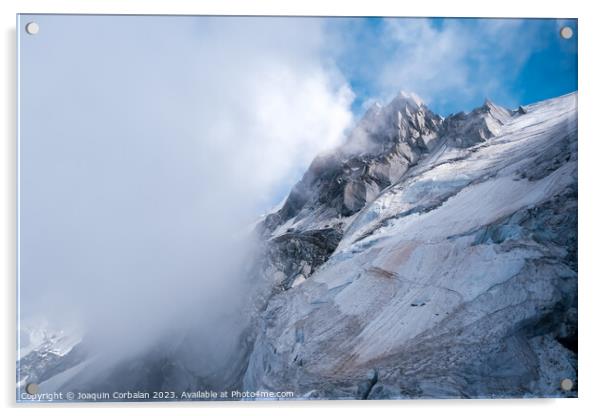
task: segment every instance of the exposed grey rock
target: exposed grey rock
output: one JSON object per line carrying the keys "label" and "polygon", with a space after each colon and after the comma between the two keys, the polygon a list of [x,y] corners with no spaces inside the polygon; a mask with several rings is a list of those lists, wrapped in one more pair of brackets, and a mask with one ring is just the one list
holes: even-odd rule
{"label": "exposed grey rock", "polygon": [[317,268],[325,262],[336,248],[342,236],[342,231],[332,228],[328,229],[307,231],[303,232],[291,232],[275,237],[268,242],[266,256],[270,273],[277,272],[282,272],[283,279],[277,284],[284,289],[289,289],[297,277],[302,276],[304,279],[311,275]]}
{"label": "exposed grey rock", "polygon": [[480,107],[467,114],[463,112],[455,114],[444,120],[443,127],[443,135],[447,137],[447,142],[458,147],[469,147],[482,142],[499,135],[502,126],[508,121],[511,116],[510,111],[494,104],[487,99],[484,104]]}
{"label": "exposed grey rock", "polygon": [[[513,118],[509,111],[488,103],[469,114],[445,120],[440,141],[453,150],[422,153],[418,162],[343,225],[345,231],[335,251],[302,285],[272,296],[262,317],[244,381],[246,389],[291,389],[299,395],[316,398],[373,398],[571,397],[577,392],[560,390],[561,379],[576,380],[577,311],[577,167],[576,100],[574,94],[529,106],[522,117]],[[296,215],[307,216],[321,207],[303,205]],[[320,182],[319,174],[311,182]],[[378,376],[366,377],[372,371]]]}
{"label": "exposed grey rock", "polygon": [[441,117],[431,112],[415,95],[402,92],[386,106],[375,105],[365,115],[342,146],[328,154],[319,156],[315,159],[302,179],[293,189],[281,210],[269,216],[263,224],[269,232],[293,217],[298,221],[311,216],[310,227],[314,219],[322,221],[340,217],[348,217],[356,213],[375,198],[382,190],[396,181],[425,154],[435,148],[439,141],[439,134],[443,121]]}

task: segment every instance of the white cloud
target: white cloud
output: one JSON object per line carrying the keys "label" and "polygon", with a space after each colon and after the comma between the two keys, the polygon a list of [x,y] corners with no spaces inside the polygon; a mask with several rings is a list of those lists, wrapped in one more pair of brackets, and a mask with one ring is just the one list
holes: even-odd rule
{"label": "white cloud", "polygon": [[202,104],[198,124],[200,138],[218,143],[213,149],[226,159],[233,158],[231,166],[235,178],[248,176],[244,190],[255,195],[268,195],[285,182],[288,186],[293,178],[297,179],[316,154],[338,144],[352,120],[350,109],[354,94],[334,66],[326,66],[323,56],[328,44],[320,21],[311,19],[292,20],[282,19],[257,20],[253,19],[223,19],[204,26],[204,35],[212,42],[202,42],[197,53],[204,62],[207,58],[212,64],[203,66],[203,79],[199,92],[209,105]]}
{"label": "white cloud", "polygon": [[530,56],[539,46],[537,24],[528,24],[522,19],[479,19],[473,20],[451,19],[435,20],[414,18],[386,19],[381,41],[383,53],[374,61],[374,84],[383,99],[401,89],[417,92],[428,102],[436,101],[444,106],[452,102],[460,105],[493,95],[507,102],[515,102],[507,86],[508,81],[513,80]]}
{"label": "white cloud", "polygon": [[34,44],[23,45],[22,55],[29,68],[46,68],[45,72],[23,72],[23,103],[36,102],[35,107],[22,107],[24,119],[37,121],[24,127],[22,177],[22,314],[27,315],[43,314],[52,320],[72,316],[81,317],[92,332],[117,346],[141,343],[189,316],[196,326],[233,306],[240,276],[231,270],[241,258],[229,239],[266,204],[297,179],[316,154],[339,143],[352,118],[350,107],[353,95],[344,78],[323,59],[327,45],[321,21],[313,19],[186,18],[144,17],[138,18],[96,17],[80,19],[49,15],[43,23],[48,29],[42,51]]}

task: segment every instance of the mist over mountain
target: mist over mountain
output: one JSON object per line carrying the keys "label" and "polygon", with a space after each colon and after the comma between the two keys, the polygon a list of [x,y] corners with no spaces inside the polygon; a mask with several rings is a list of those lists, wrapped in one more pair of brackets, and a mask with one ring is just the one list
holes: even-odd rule
{"label": "mist over mountain", "polygon": [[250,233],[231,245],[233,261],[223,267],[238,287],[215,301],[210,325],[194,325],[195,320],[206,321],[208,316],[195,316],[194,308],[185,311],[192,325],[173,325],[172,330],[116,360],[93,347],[94,339],[64,330],[57,331],[35,325],[23,328],[25,341],[18,364],[18,393],[30,381],[40,384],[40,391],[195,391],[200,390],[293,391],[296,398],[388,399],[401,398],[557,397],[576,396],[576,387],[570,392],[560,390],[561,379],[577,380],[577,97],[575,93],[509,110],[489,101],[470,112],[443,117],[432,112],[416,94],[401,92],[387,105],[373,104],[338,148],[317,156],[280,208],[262,218]]}

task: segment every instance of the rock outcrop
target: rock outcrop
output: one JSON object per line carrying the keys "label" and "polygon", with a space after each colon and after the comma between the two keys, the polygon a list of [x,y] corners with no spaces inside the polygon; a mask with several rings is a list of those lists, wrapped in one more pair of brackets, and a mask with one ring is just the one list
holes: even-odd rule
{"label": "rock outcrop", "polygon": [[[314,272],[288,289],[273,296],[262,315],[244,381],[244,389],[290,390],[305,398],[369,398],[558,397],[577,394],[560,388],[561,379],[576,380],[577,326],[577,125],[575,93],[525,107],[514,113],[488,102],[470,113],[452,116],[444,120],[431,114],[422,103],[403,94],[386,107],[372,109],[362,121],[368,151],[346,153],[344,148],[317,159],[279,212],[266,220],[266,236],[277,244],[281,223],[290,230],[301,229],[306,233],[334,222],[343,232],[334,252],[319,266],[324,256],[315,257],[301,248],[294,250],[302,256],[283,255],[287,263],[311,263]],[[347,145],[359,139],[355,131]]]}

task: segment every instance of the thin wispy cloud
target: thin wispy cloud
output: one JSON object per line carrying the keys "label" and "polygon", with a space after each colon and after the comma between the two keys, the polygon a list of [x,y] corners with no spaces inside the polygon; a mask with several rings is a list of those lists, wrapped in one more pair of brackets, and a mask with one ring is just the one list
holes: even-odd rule
{"label": "thin wispy cloud", "polygon": [[[557,21],[551,20],[508,19],[447,19],[390,18],[386,19],[352,19],[336,23],[332,31],[334,37],[341,46],[337,53],[339,62],[361,101],[371,101],[376,97],[384,101],[401,89],[418,93],[437,111],[444,113],[469,110],[488,97],[510,107],[533,100],[547,98],[540,90],[546,79],[534,80],[526,86],[522,81],[526,73],[530,74],[555,65],[567,56],[551,56],[531,67],[531,59],[551,47],[563,43],[558,34]],[[557,74],[548,83],[565,82],[574,79],[572,72],[564,76]],[[564,86],[559,88],[557,95],[573,90]],[[574,40],[563,44],[574,44]]]}

